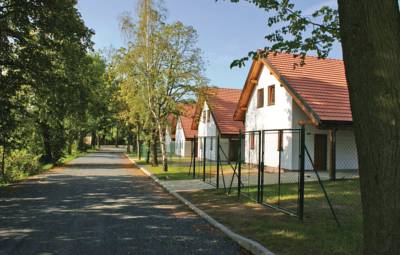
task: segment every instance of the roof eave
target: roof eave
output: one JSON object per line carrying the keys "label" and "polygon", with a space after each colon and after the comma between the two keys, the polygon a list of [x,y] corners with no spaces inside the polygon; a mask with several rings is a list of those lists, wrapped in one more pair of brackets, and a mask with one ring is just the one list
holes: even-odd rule
{"label": "roof eave", "polygon": [[234,113],[233,118],[235,121],[244,121],[245,116],[245,112],[247,111],[248,100],[245,96],[248,89],[252,91],[255,84],[252,83],[252,80],[256,79],[258,80],[260,72],[260,70],[255,74],[254,74],[256,66],[257,64],[258,66],[262,63],[258,60],[254,60],[250,69],[244,85],[244,87],[241,94],[238,102],[237,107]]}
{"label": "roof eave", "polygon": [[343,120],[321,120],[321,122],[318,128],[323,129],[352,129],[353,127],[353,121]]}

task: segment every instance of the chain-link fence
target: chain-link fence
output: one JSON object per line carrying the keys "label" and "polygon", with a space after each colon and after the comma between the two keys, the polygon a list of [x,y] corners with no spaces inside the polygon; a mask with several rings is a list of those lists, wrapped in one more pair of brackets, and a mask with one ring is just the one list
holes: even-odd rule
{"label": "chain-link fence", "polygon": [[224,188],[227,193],[236,194],[291,215],[295,215],[302,219],[305,210],[308,217],[326,217],[340,221],[346,221],[348,215],[355,213],[358,215],[361,208],[358,178],[358,164],[357,153],[353,133],[348,130],[337,131],[333,130],[316,133],[306,132],[304,128],[299,129],[286,129],[251,131],[247,131],[235,137],[224,138],[218,137],[197,137],[197,153],[195,158],[195,176],[199,177],[218,188]]}
{"label": "chain-link fence", "polygon": [[208,183],[218,188],[222,188],[227,189],[232,176],[237,174],[237,167],[238,165],[237,156],[239,141],[237,137],[222,138],[218,136],[208,136],[206,137],[197,137],[193,143],[194,145],[194,149],[192,153],[192,162],[193,162],[189,171],[195,178],[202,178],[204,182]]}
{"label": "chain-link fence", "polygon": [[191,164],[192,164],[191,159],[192,146],[192,142],[191,140],[188,140],[184,141],[170,141],[170,142],[166,144],[166,148],[168,161],[169,166],[174,167],[183,167],[190,168]]}
{"label": "chain-link fence", "polygon": [[356,145],[354,135],[351,130],[332,130],[324,134],[319,134],[309,135],[306,140],[306,168],[309,170],[305,172],[305,190],[304,188],[305,203],[304,208],[306,217],[312,219],[317,217],[326,220],[334,220],[339,224],[354,224],[361,225],[362,218],[358,166],[358,158]]}
{"label": "chain-link fence", "polygon": [[301,200],[302,190],[300,177],[304,172],[304,166],[302,166],[300,160],[302,151],[301,138],[301,129],[281,129],[279,130],[266,130],[262,131],[262,146],[261,150],[262,159],[261,163],[262,167],[261,178],[260,202],[267,205],[294,215],[301,215],[300,208],[302,202]]}

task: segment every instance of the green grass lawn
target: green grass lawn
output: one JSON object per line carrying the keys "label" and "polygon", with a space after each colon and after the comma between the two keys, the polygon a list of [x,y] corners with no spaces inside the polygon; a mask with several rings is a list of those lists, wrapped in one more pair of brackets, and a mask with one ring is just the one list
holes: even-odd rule
{"label": "green grass lawn", "polygon": [[[305,184],[305,214],[304,223],[295,218],[255,203],[250,199],[243,197],[238,200],[236,195],[228,196],[220,190],[206,190],[195,192],[184,192],[180,194],[193,202],[199,207],[218,220],[240,234],[258,241],[275,253],[287,255],[298,254],[327,254],[331,255],[346,254],[361,254],[362,226],[361,206],[358,180],[346,180],[348,181],[324,182],[325,186],[341,224],[339,228],[334,221],[320,186],[314,182]],[[287,184],[282,187],[281,203],[294,206],[297,199],[296,191],[298,185]],[[279,200],[275,194],[277,187],[274,185],[265,186],[265,195],[269,196],[269,203],[275,203]],[[250,194],[255,195],[256,189],[250,190]]]}
{"label": "green grass lawn", "polygon": [[168,172],[163,171],[162,166],[160,163],[159,165],[154,167],[150,164],[146,164],[145,160],[138,160],[138,159],[134,157],[136,156],[131,154],[130,157],[134,159],[137,164],[142,166],[144,167],[158,178],[162,180],[184,180],[193,179],[192,175],[187,174],[189,173],[190,158],[189,157],[188,162],[185,158],[184,160],[178,162],[177,160],[170,162],[169,161],[169,165]]}
{"label": "green grass lawn", "polygon": [[[130,157],[135,160],[137,164],[142,166],[152,173],[157,177],[162,180],[183,180],[194,179],[192,174],[189,175],[190,164],[191,158],[170,157],[168,160],[168,172],[163,172],[161,161],[158,166],[154,167],[150,164],[146,164],[145,159],[138,160],[135,154],[129,154]],[[207,162],[206,168],[205,173],[206,171],[206,179],[211,175],[215,176],[217,172],[216,162]],[[203,174],[203,167],[202,162],[196,161],[196,173],[197,173],[195,178],[201,179]],[[223,164],[222,167],[225,169],[231,170],[227,164]]]}

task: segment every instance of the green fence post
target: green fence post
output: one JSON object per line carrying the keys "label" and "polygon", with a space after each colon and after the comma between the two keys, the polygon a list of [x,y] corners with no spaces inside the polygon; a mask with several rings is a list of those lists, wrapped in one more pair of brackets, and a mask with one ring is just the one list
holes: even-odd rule
{"label": "green fence post", "polygon": [[216,184],[218,190],[219,187],[219,181],[220,165],[220,138],[218,134],[217,139],[217,175]]}
{"label": "green fence post", "polygon": [[196,153],[198,142],[196,142],[198,138],[195,135],[193,143],[193,178],[197,177],[195,176],[196,168]]}
{"label": "green fence post", "polygon": [[305,124],[301,125],[300,144],[300,169],[299,188],[299,203],[298,214],[301,221],[303,220],[304,212],[304,184],[305,164]]}
{"label": "green fence post", "polygon": [[242,140],[242,132],[240,129],[239,138],[239,144],[238,161],[239,159],[238,166],[238,198],[240,198],[241,188],[241,156]]}
{"label": "green fence post", "polygon": [[205,182],[205,178],[206,162],[206,137],[203,137],[203,182]]}

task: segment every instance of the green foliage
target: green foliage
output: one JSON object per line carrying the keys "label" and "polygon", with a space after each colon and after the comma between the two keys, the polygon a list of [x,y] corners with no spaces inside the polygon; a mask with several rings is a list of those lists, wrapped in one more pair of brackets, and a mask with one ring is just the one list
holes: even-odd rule
{"label": "green foliage", "polygon": [[22,178],[39,173],[41,166],[39,162],[39,156],[35,155],[24,149],[20,150],[14,150],[7,156],[7,160],[5,166],[5,170],[3,178],[9,182],[11,182],[22,179]]}
{"label": "green foliage", "polygon": [[[232,61],[231,68],[236,66],[241,67],[250,59],[254,59],[267,56],[269,52],[273,52],[280,51],[294,54],[300,56],[299,64],[304,64],[303,61],[308,52],[315,52],[319,58],[326,58],[329,54],[335,41],[340,41],[339,28],[339,11],[328,6],[323,6],[310,14],[306,14],[301,10],[296,8],[294,1],[288,0],[242,0],[251,3],[264,10],[270,15],[267,21],[270,33],[265,36],[265,38],[269,44],[262,49],[248,52],[248,56]],[[241,0],[229,0],[236,3]]]}
{"label": "green foliage", "polygon": [[29,155],[35,162],[39,157],[42,163],[56,163],[67,153],[72,152],[71,144],[79,144],[80,149],[85,150],[84,138],[88,132],[95,132],[104,126],[103,116],[107,115],[109,100],[108,93],[104,79],[105,67],[105,60],[98,54],[90,52],[92,44],[91,37],[93,32],[86,27],[76,7],[77,0],[46,1],[42,0],[23,1],[15,0],[0,0],[0,74],[0,147],[6,150],[5,165],[10,164],[9,173],[16,176],[35,172],[25,169],[31,167],[26,162],[25,156]]}
{"label": "green foliage", "polygon": [[150,142],[152,147],[159,142],[163,157],[163,163],[166,168],[165,131],[168,124],[167,119],[170,114],[178,113],[178,106],[180,102],[187,100],[197,92],[200,86],[205,84],[206,80],[203,75],[203,63],[200,49],[196,48],[197,40],[197,33],[193,27],[186,26],[180,22],[170,24],[166,23],[163,7],[156,4],[156,1],[144,0],[140,3],[138,22],[134,23],[130,16],[124,16],[121,23],[123,31],[129,40],[128,47],[120,50],[115,53],[109,73],[112,81],[119,84],[120,92],[116,97],[120,102],[119,118],[121,122],[129,123],[129,127],[147,143]]}

